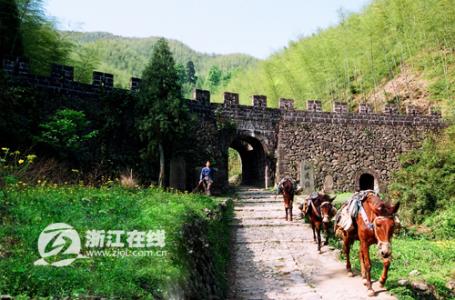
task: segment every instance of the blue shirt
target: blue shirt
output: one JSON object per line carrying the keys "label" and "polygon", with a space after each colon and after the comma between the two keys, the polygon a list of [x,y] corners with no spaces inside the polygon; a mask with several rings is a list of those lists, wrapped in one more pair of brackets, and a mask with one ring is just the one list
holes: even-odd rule
{"label": "blue shirt", "polygon": [[202,168],[200,176],[200,180],[201,180],[206,177],[207,177],[211,180],[213,180],[212,176],[213,174],[213,170],[209,167],[205,167],[203,168]]}

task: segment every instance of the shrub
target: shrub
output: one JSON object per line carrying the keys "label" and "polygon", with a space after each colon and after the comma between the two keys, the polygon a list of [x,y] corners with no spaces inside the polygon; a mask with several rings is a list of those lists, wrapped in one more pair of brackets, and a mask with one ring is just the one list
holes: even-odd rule
{"label": "shrub", "polygon": [[400,213],[406,221],[414,223],[422,223],[427,216],[440,213],[450,208],[453,204],[455,192],[455,150],[455,141],[454,137],[455,129],[455,125],[446,130],[439,140],[427,139],[424,143],[422,148],[408,153],[401,157],[402,169],[394,174],[390,188],[390,194],[392,198],[398,198],[403,204]]}

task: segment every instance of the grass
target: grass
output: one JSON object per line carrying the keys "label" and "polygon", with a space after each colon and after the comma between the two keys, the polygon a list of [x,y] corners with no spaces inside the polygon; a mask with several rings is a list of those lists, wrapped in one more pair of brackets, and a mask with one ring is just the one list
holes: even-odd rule
{"label": "grass", "polygon": [[[455,279],[455,245],[455,240],[434,241],[423,239],[418,240],[409,238],[397,237],[392,240],[393,248],[393,258],[386,285],[387,289],[400,299],[407,300],[416,298],[413,292],[409,287],[398,286],[399,279],[405,279],[411,282],[424,281],[429,284],[434,286],[439,295],[444,299],[455,299],[445,285],[449,279]],[[382,261],[376,253],[376,248],[374,245],[370,247],[370,256],[372,259],[372,280],[379,280],[382,270]],[[360,271],[360,266],[358,256],[359,243],[356,241],[351,253],[351,262],[354,270]],[[420,274],[416,276],[410,276],[409,273],[416,269]],[[337,241],[337,247],[341,248],[341,243]],[[342,258],[344,261],[344,254]]]}
{"label": "grass", "polygon": [[333,203],[337,208],[340,208],[342,204],[343,204],[349,199],[352,197],[353,193],[347,192],[343,192],[345,193],[337,193],[336,196],[335,201],[334,199]]}
{"label": "grass", "polygon": [[[184,245],[182,227],[196,218],[202,220],[207,224],[209,247],[212,254],[217,275],[223,276],[228,259],[227,236],[228,224],[209,220],[204,209],[214,209],[219,201],[205,196],[165,192],[158,189],[128,190],[117,187],[111,188],[63,187],[32,187],[28,188],[12,188],[0,194],[0,210],[3,224],[0,228],[0,270],[8,270],[0,274],[0,294],[31,297],[76,297],[80,295],[98,295],[108,297],[151,299],[170,296],[169,291],[178,289],[186,284],[190,273],[188,261],[189,256]],[[86,252],[84,232],[91,229],[104,230],[119,229],[128,231],[164,229],[166,234],[164,251],[168,254],[163,256],[127,257],[94,257],[86,259],[79,259],[67,267],[34,266],[33,262],[40,258],[37,249],[37,240],[42,230],[49,224],[61,222],[69,224],[81,235],[82,253]]]}

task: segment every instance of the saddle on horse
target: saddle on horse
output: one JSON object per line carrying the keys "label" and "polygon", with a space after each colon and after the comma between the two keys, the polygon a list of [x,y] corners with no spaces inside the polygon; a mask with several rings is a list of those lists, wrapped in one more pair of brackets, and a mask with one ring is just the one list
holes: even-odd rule
{"label": "saddle on horse", "polygon": [[335,225],[341,227],[344,231],[349,231],[354,229],[354,220],[357,216],[359,212],[363,220],[364,220],[365,224],[369,224],[368,218],[364,209],[363,208],[362,203],[370,193],[378,194],[372,190],[365,190],[356,193],[348,200],[343,204],[341,208],[338,212],[335,217]]}
{"label": "saddle on horse", "polygon": [[[325,198],[326,200],[322,200],[322,202],[325,201],[333,201],[336,197],[336,195],[325,194],[325,193],[312,192],[306,200],[301,209],[304,215],[307,215],[310,209],[315,209],[313,210],[319,211],[320,209],[319,205],[322,203],[316,203],[319,198],[327,196],[329,198]],[[336,215],[336,211],[335,207],[332,207],[331,217],[335,216]]]}

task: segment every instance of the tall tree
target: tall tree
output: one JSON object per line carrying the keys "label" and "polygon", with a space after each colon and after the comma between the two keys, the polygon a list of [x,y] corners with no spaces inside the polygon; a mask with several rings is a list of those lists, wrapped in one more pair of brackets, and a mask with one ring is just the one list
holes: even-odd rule
{"label": "tall tree", "polygon": [[195,67],[193,61],[189,60],[191,61],[188,61],[186,66],[187,76],[187,80],[189,84],[195,85],[197,81],[197,79]]}
{"label": "tall tree", "polygon": [[160,39],[153,48],[152,56],[142,75],[142,79],[138,102],[138,108],[141,113],[138,117],[138,128],[141,140],[145,143],[145,148],[143,151],[143,158],[149,160],[154,158],[154,154],[158,149],[160,170],[159,173],[159,185],[164,187],[166,176],[166,164],[167,154],[171,154],[174,147],[183,139],[185,132],[191,119],[187,108],[181,95],[181,86],[173,57],[168,45],[165,39]]}
{"label": "tall tree", "polygon": [[15,0],[0,0],[0,65],[4,57],[11,56],[23,56],[22,37],[20,30],[20,20],[18,8]]}
{"label": "tall tree", "polygon": [[21,34],[24,50],[24,54],[30,62],[33,71],[39,73],[47,73],[51,63],[67,63],[70,51],[72,50],[72,43],[67,40],[56,30],[54,25],[45,14],[43,6],[43,0],[16,0],[19,16]]}

